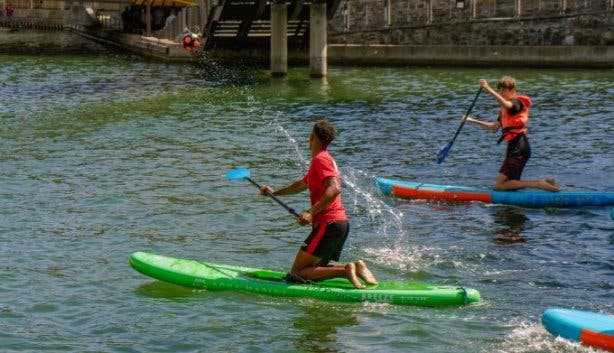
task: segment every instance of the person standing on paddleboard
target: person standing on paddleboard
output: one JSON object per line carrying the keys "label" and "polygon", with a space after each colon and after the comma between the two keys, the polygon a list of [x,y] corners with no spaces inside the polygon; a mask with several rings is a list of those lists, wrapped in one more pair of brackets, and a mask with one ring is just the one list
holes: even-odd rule
{"label": "person standing on paddleboard", "polygon": [[326,149],[336,136],[336,128],[327,120],[323,119],[315,122],[309,137],[309,146],[312,156],[309,168],[305,176],[289,185],[276,190],[266,185],[260,187],[260,194],[285,195],[295,194],[309,189],[311,204],[311,208],[298,215],[297,222],[301,225],[312,224],[312,231],[302,244],[292,266],[290,280],[299,281],[314,281],[345,276],[356,288],[366,288],[361,279],[367,284],[376,285],[377,281],[363,260],[343,265],[328,265],[331,260],[338,261],[344,244],[349,233],[349,224],[344,207],[341,201],[341,180],[335,161]]}
{"label": "person standing on paddleboard", "polygon": [[487,122],[468,116],[462,117],[467,121],[494,132],[502,128],[502,135],[497,143],[503,140],[507,141],[506,156],[499,171],[495,184],[495,190],[514,190],[526,188],[535,188],[550,191],[560,191],[560,187],[556,185],[554,178],[545,178],[537,180],[520,180],[523,169],[531,155],[531,151],[527,135],[527,125],[529,118],[529,109],[531,102],[530,97],[518,95],[516,91],[516,80],[510,76],[504,76],[497,82],[497,92],[489,85],[487,80],[481,79],[479,83],[483,90],[492,95],[501,106],[498,119],[494,122]]}

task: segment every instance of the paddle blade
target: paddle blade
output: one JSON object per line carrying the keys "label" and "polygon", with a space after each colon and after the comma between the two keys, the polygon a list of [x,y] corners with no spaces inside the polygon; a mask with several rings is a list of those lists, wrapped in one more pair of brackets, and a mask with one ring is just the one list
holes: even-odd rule
{"label": "paddle blade", "polygon": [[444,160],[448,154],[450,150],[452,145],[449,142],[447,145],[441,148],[437,155],[437,163],[439,164],[443,163]]}
{"label": "paddle blade", "polygon": [[240,167],[235,169],[228,172],[227,171],[226,177],[230,180],[236,180],[248,178],[250,177],[250,170],[244,167]]}

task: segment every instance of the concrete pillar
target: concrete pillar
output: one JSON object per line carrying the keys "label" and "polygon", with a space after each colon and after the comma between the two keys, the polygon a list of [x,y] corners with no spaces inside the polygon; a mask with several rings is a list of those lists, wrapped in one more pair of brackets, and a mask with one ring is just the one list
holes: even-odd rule
{"label": "concrete pillar", "polygon": [[152,1],[148,0],[146,2],[146,36],[149,37],[151,36],[151,22],[152,18],[151,13],[151,2]]}
{"label": "concrete pillar", "polygon": [[521,0],[516,0],[515,3],[515,17],[517,18],[522,16],[522,5]]}
{"label": "concrete pillar", "polygon": [[180,16],[176,17],[175,21],[178,21],[178,26],[176,22],[174,25],[175,25],[171,31],[171,35],[172,37],[168,39],[174,40],[174,37],[178,35],[179,33],[183,33],[183,29],[187,27],[189,27],[188,19],[187,15],[188,7],[183,7],[185,8],[181,9]]}
{"label": "concrete pillar", "polygon": [[287,50],[287,3],[277,3],[275,2],[271,4],[271,72],[272,76],[282,76],[287,74],[287,59],[288,55]]}
{"label": "concrete pillar", "polygon": [[327,10],[326,3],[318,3],[314,2],[310,4],[310,77],[323,77],[327,75]]}
{"label": "concrete pillar", "polygon": [[426,24],[428,25],[432,24],[433,18],[433,0],[426,0]]}
{"label": "concrete pillar", "polygon": [[203,34],[206,25],[207,17],[206,12],[207,14],[207,8],[204,0],[198,0],[198,16],[197,20],[198,26],[200,30],[200,33]]}

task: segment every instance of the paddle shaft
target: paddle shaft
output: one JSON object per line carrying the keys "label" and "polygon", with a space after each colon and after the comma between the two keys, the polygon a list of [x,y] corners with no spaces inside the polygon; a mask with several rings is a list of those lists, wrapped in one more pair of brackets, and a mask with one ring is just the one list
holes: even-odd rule
{"label": "paddle shaft", "polygon": [[[480,87],[472,102],[464,116],[465,117],[467,117],[471,112],[479,96],[482,91],[482,87]],[[463,118],[461,123],[456,131],[455,135],[454,135],[449,144],[450,148],[459,134],[467,119]]]}
{"label": "paddle shaft", "polygon": [[[296,217],[299,217],[299,215],[294,209],[290,207],[280,200],[274,195],[271,193],[267,191],[266,194],[283,207],[291,214]],[[249,177],[245,177],[247,180],[257,187],[260,188],[261,186]]]}

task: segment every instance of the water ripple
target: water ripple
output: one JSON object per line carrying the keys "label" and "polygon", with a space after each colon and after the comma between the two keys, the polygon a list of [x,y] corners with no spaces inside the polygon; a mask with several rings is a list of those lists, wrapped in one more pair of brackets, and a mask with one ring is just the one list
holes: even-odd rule
{"label": "water ripple", "polygon": [[[481,77],[495,80],[502,73],[494,69],[394,68],[331,68],[327,80],[309,80],[307,68],[291,68],[287,79],[269,79],[266,70],[250,67],[204,72],[203,66],[163,64],[107,54],[98,56],[3,57],[0,72],[2,107],[0,114],[0,236],[3,280],[1,284],[0,328],[3,351],[112,352],[296,351],[313,352],[535,352],[590,352],[588,348],[548,336],[539,324],[539,315],[548,306],[574,307],[612,313],[614,224],[605,209],[527,209],[494,205],[409,202],[382,197],[372,185],[374,175],[436,183],[492,186],[503,152],[494,135],[466,125],[444,165],[435,165],[435,153],[450,138]],[[278,187],[303,176],[309,163],[308,134],[314,119],[325,116],[335,123],[341,135],[330,148],[342,173],[344,201],[353,226],[341,261],[365,258],[379,278],[398,281],[414,280],[478,288],[484,300],[478,305],[460,308],[401,308],[388,305],[329,303],[224,292],[195,291],[152,281],[131,270],[126,261],[131,251],[142,250],[186,258],[287,270],[308,230],[297,225],[287,213],[245,181],[229,182],[224,175],[230,169],[246,165],[256,181]],[[569,190],[612,190],[612,85],[611,71],[517,70],[521,90],[534,98],[530,135],[534,153],[525,173],[527,178],[553,174]],[[481,96],[474,113],[494,118],[497,105],[486,96]],[[307,194],[287,196],[283,200],[297,209],[308,208]],[[507,234],[521,235],[524,243],[508,243],[497,240]]]}

